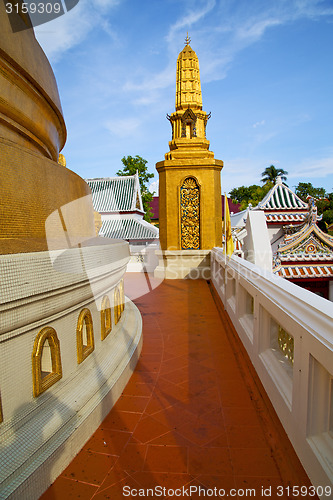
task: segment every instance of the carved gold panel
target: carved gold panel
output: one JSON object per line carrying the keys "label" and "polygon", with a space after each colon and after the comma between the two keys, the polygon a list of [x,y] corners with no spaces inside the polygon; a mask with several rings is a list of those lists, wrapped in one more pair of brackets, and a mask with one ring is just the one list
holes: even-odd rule
{"label": "carved gold panel", "polygon": [[200,249],[200,189],[195,179],[189,176],[183,183],[180,190],[180,208],[181,242],[181,249],[187,249],[196,250]]}
{"label": "carved gold panel", "polygon": [[[94,341],[93,324],[91,312],[88,308],[84,308],[80,313],[78,320],[77,327],[77,360],[78,364],[82,363],[94,350]],[[87,342],[85,345],[83,340],[84,326],[86,329],[86,338]]]}
{"label": "carved gold panel", "polygon": [[[32,358],[33,391],[33,396],[37,397],[62,378],[62,370],[59,339],[55,330],[51,327],[45,327],[38,333],[34,343]],[[42,371],[42,360],[43,350],[46,349],[45,345],[46,341],[48,342],[51,360],[50,371]]]}

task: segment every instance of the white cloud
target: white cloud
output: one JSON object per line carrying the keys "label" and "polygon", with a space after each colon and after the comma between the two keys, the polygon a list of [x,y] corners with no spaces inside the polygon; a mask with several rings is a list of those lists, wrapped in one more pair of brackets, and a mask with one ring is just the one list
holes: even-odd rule
{"label": "white cloud", "polygon": [[[293,167],[293,171],[289,175],[290,178],[293,178],[301,176],[303,177],[320,178],[324,178],[328,176],[333,174],[333,156],[328,157],[320,158],[312,158],[306,159],[302,161],[297,165]],[[331,187],[328,189],[332,189],[332,185]]]}
{"label": "white cloud", "polygon": [[111,134],[116,136],[120,138],[126,137],[130,137],[132,135],[137,133],[140,128],[141,122],[138,118],[126,118],[124,119],[118,119],[115,121],[106,122],[105,126]]}
{"label": "white cloud", "polygon": [[252,127],[255,128],[265,125],[265,121],[264,119],[260,121],[253,124]]}
{"label": "white cloud", "polygon": [[178,42],[178,33],[180,30],[184,30],[184,28],[189,28],[199,21],[204,17],[214,8],[216,4],[216,0],[209,0],[205,2],[204,8],[200,6],[196,11],[196,7],[191,1],[191,6],[184,16],[183,16],[170,27],[168,34],[166,39],[169,43],[174,41],[176,37]]}
{"label": "white cloud", "polygon": [[34,29],[36,37],[52,64],[59,60],[65,52],[81,43],[88,35],[95,26],[100,25],[103,29],[108,27],[105,24],[105,13],[120,3],[121,0],[80,0],[77,6],[67,13],[49,22],[39,26]]}
{"label": "white cloud", "polygon": [[151,182],[149,186],[149,192],[153,193],[154,192],[155,192],[155,196],[158,196],[159,192],[159,181],[157,180],[152,182]]}

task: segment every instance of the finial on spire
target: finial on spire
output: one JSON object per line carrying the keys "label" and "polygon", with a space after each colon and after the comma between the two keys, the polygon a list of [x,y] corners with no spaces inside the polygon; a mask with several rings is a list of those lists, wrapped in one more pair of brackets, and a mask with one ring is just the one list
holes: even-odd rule
{"label": "finial on spire", "polygon": [[188,31],[187,34],[187,36],[185,40],[185,45],[188,46],[190,44],[191,40],[188,35]]}

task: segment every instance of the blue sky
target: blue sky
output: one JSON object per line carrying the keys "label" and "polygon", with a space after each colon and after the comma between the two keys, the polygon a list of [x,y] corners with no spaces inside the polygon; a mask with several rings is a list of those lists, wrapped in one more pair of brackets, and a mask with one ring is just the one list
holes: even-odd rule
{"label": "blue sky", "polygon": [[68,167],[84,178],[113,176],[122,165],[121,157],[139,155],[148,160],[149,171],[155,174],[154,182],[158,180],[155,163],[165,158],[172,130],[165,114],[174,112],[175,101],[176,59],[183,47],[187,30],[199,59],[204,111],[213,113],[206,130],[214,156],[225,161],[221,179],[223,192],[239,186],[260,183],[261,172],[271,164],[289,171],[287,183],[292,188],[300,182],[310,182],[315,186],[324,186],[328,192],[333,191],[333,69],[332,58],[333,36],[333,0],[80,0],[78,6],[64,16],[35,29],[36,36],[51,62],[57,80],[68,133],[67,143],[64,149]]}

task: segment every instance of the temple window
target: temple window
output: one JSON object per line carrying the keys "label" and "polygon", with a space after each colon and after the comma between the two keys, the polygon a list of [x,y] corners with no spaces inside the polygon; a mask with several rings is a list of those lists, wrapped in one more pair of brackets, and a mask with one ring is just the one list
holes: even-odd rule
{"label": "temple window", "polygon": [[32,358],[33,386],[33,393],[34,397],[38,396],[58,381],[62,376],[62,371],[59,340],[56,331],[51,327],[45,327],[38,333],[34,343]]}
{"label": "temple window", "polygon": [[107,295],[103,297],[103,298],[101,306],[101,340],[104,340],[112,330],[111,309],[109,297]]}
{"label": "temple window", "polygon": [[88,308],[84,308],[80,313],[78,320],[77,327],[77,358],[78,364],[82,363],[94,350],[94,342],[93,323],[91,313]]}

